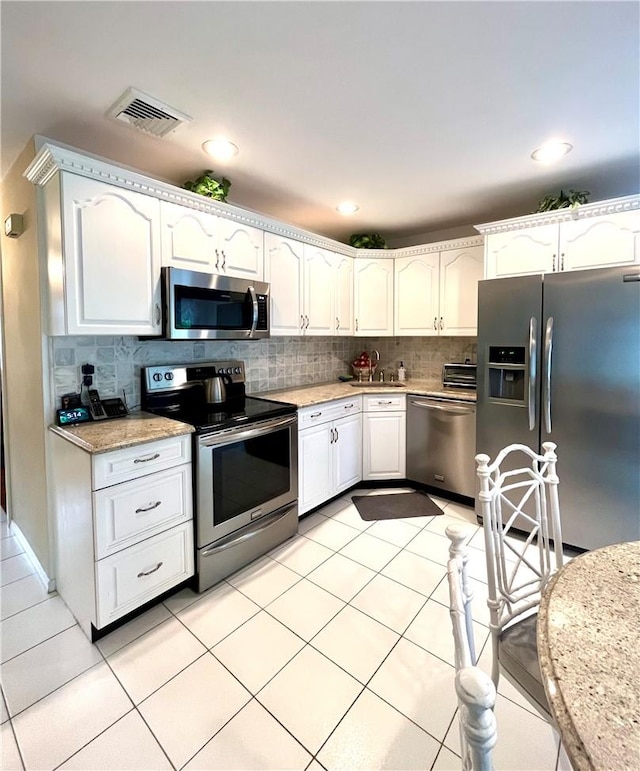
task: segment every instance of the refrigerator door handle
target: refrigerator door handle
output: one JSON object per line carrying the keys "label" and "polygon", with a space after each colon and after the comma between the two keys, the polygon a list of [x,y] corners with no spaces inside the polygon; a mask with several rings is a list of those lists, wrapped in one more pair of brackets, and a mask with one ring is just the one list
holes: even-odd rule
{"label": "refrigerator door handle", "polygon": [[529,430],[533,431],[536,425],[536,399],[537,377],[537,321],[535,317],[531,317],[529,328],[529,373],[528,406]]}
{"label": "refrigerator door handle", "polygon": [[551,377],[552,359],[553,337],[553,330],[554,322],[553,317],[549,317],[546,324],[544,350],[544,368],[543,391],[542,396],[544,407],[544,417],[546,434],[550,434],[552,430],[551,409]]}

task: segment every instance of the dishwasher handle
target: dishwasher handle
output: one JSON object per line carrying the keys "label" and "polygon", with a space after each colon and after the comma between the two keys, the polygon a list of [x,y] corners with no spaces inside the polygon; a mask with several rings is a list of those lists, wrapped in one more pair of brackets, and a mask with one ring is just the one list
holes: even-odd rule
{"label": "dishwasher handle", "polygon": [[475,406],[463,406],[459,403],[446,403],[435,401],[423,401],[411,400],[409,405],[424,409],[444,412],[459,415],[468,415],[473,414],[475,410]]}

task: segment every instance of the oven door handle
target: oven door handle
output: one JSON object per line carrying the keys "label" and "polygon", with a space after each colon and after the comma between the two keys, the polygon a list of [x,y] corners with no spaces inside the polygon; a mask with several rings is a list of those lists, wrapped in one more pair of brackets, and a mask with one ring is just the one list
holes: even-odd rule
{"label": "oven door handle", "polygon": [[297,420],[297,415],[265,421],[254,427],[242,427],[227,429],[217,432],[200,436],[198,441],[200,447],[211,447],[254,438],[270,433],[276,430],[294,425]]}
{"label": "oven door handle", "polygon": [[201,555],[204,558],[237,545],[261,533],[285,517],[298,504],[294,503],[269,515],[262,519],[257,527],[252,524],[243,529],[244,531],[239,534],[233,533],[220,540],[213,546],[202,550]]}
{"label": "oven door handle", "polygon": [[251,328],[249,334],[250,339],[255,333],[257,328],[258,318],[258,304],[256,292],[254,287],[250,285],[248,288],[248,291],[251,297],[252,307],[252,317]]}

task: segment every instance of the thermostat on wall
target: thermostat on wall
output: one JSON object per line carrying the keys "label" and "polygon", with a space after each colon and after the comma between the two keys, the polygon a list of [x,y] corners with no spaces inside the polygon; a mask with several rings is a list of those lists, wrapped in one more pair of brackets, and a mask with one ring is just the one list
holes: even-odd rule
{"label": "thermostat on wall", "polygon": [[4,224],[5,226],[5,235],[9,237],[16,238],[20,236],[24,231],[23,216],[19,214],[10,214],[5,220]]}

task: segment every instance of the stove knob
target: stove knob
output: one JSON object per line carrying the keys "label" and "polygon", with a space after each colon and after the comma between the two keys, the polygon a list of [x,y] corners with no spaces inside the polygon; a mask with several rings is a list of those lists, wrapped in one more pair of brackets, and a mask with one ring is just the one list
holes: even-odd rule
{"label": "stove knob", "polygon": [[158,382],[162,380],[162,374],[160,373],[154,373],[152,377],[155,382]]}
{"label": "stove knob", "polygon": [[164,375],[164,379],[168,381],[174,380],[173,379],[174,376],[172,372],[166,372]]}

